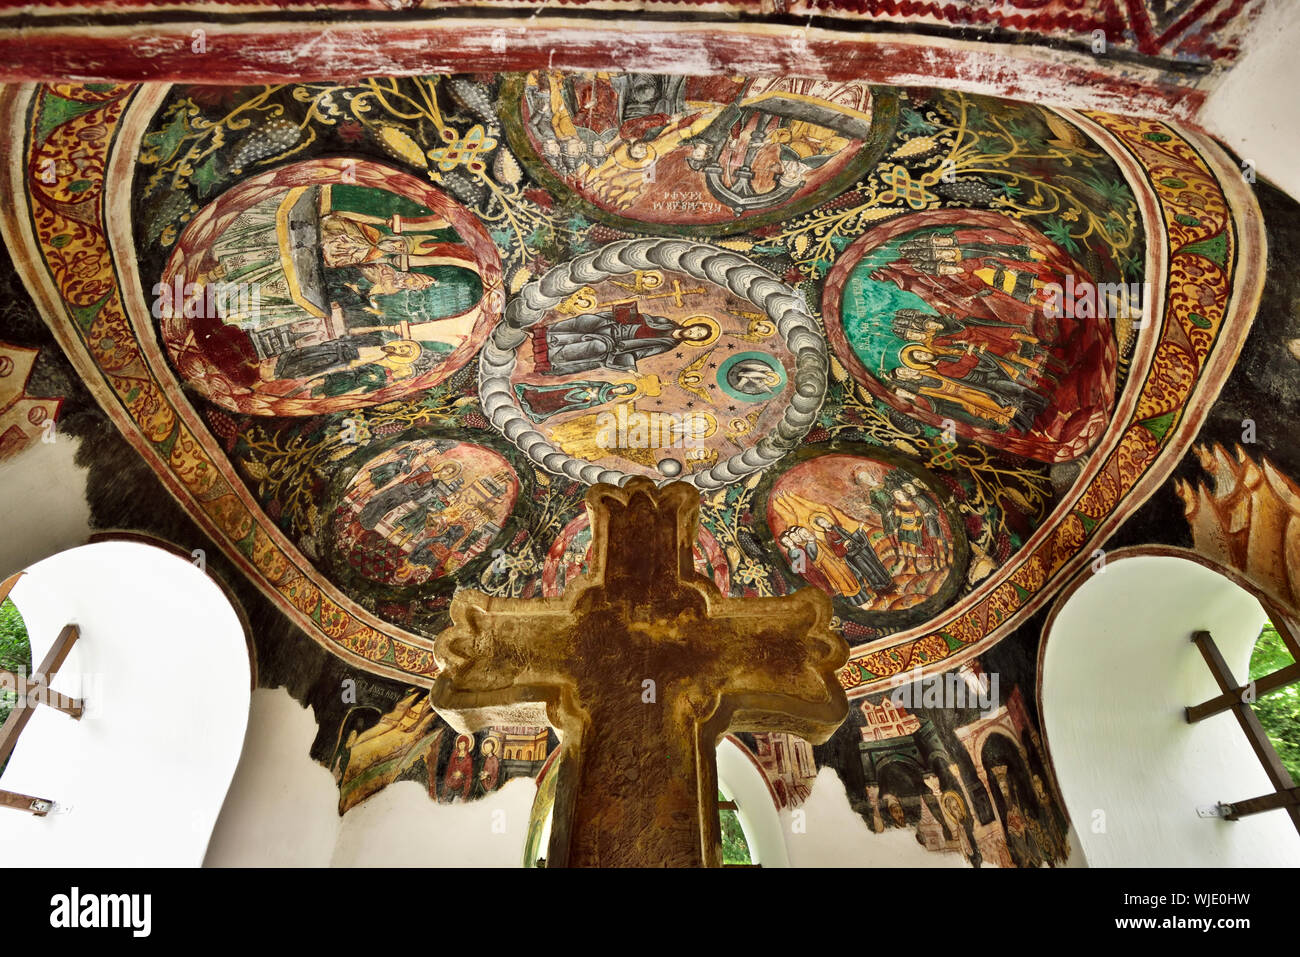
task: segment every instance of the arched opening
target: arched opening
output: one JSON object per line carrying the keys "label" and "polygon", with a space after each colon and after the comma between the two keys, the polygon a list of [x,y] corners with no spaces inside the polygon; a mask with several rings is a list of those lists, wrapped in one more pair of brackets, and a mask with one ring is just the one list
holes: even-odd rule
{"label": "arched opening", "polygon": [[[724,866],[789,867],[789,861],[782,824],[777,809],[775,792],[750,752],[729,734],[719,742],[716,750],[719,797],[719,811],[723,832]],[[534,801],[524,855],[524,867],[543,866],[550,840],[560,748],[556,748],[538,774],[538,790]]]}
{"label": "arched opening", "polygon": [[[31,645],[23,618],[8,593],[21,576],[21,572],[0,583],[0,676],[4,676],[0,683],[0,728],[4,725],[18,701],[19,685],[24,678],[32,673]],[[0,759],[0,776],[7,764],[7,758]]]}
{"label": "arched opening", "polygon": [[[252,667],[243,620],[218,583],[193,561],[142,541],[102,541],[56,554],[28,568],[10,593],[29,631],[32,657],[40,670],[54,673],[49,690],[79,705],[75,713],[27,699],[24,723],[0,782],[0,790],[42,798],[52,805],[43,817],[12,805],[0,810],[0,857],[9,860],[39,859],[49,866],[199,866],[242,750],[249,709]],[[62,643],[67,655],[52,668],[50,650]]]}
{"label": "arched opening", "polygon": [[1294,682],[1270,690],[1264,687],[1270,676],[1285,671],[1288,675],[1300,670],[1296,657],[1288,647],[1284,633],[1270,620],[1265,622],[1251,655],[1248,680],[1256,684],[1258,692],[1254,709],[1283,765],[1294,780],[1300,783],[1300,683]]}
{"label": "arched opening", "polygon": [[722,850],[723,867],[754,867],[761,866],[754,859],[740,815],[742,808],[724,781],[719,780],[718,809]]}
{"label": "arched opening", "polygon": [[1215,813],[1220,803],[1243,801],[1275,790],[1234,714],[1226,710],[1189,723],[1188,709],[1223,693],[1192,637],[1207,631],[1232,674],[1243,680],[1267,615],[1256,596],[1226,572],[1208,566],[1192,552],[1164,548],[1125,550],[1110,554],[1101,572],[1079,579],[1060,596],[1049,617],[1040,651],[1040,698],[1049,762],[1088,861],[1093,866],[1272,866],[1300,864],[1300,837],[1283,808],[1229,822]]}

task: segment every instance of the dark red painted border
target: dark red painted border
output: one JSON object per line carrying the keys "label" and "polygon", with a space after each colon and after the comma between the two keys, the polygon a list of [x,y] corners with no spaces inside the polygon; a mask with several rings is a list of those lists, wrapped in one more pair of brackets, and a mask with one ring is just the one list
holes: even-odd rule
{"label": "dark red painted border", "polygon": [[[453,72],[504,72],[547,68],[769,74],[785,72],[838,79],[863,79],[883,85],[915,85],[918,78],[1018,99],[1169,118],[1192,119],[1207,95],[1203,90],[1173,85],[1151,69],[1146,79],[1109,61],[1072,57],[1036,48],[970,43],[958,46],[944,39],[789,30],[754,24],[624,22],[617,28],[598,20],[429,20],[398,25],[355,22],[329,25],[290,23],[248,26],[192,23],[117,27],[0,29],[0,82],[80,80],[127,82],[155,81],[225,84],[342,80],[379,75],[423,75]],[[193,53],[194,29],[203,29],[206,53]]]}

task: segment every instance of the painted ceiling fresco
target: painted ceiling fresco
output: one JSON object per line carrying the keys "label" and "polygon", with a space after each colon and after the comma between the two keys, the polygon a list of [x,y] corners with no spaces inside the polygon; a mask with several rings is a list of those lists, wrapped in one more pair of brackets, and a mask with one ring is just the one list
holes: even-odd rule
{"label": "painted ceiling fresco", "polygon": [[[16,263],[72,362],[117,425],[202,530],[317,643],[349,664],[423,686],[436,671],[431,649],[457,587],[516,597],[557,596],[581,573],[590,536],[581,499],[587,485],[644,476],[696,485],[702,504],[695,568],[733,596],[780,596],[808,583],[827,592],[853,655],[839,678],[852,697],[877,694],[908,669],[946,670],[970,661],[1031,616],[1178,464],[1239,350],[1261,283],[1261,226],[1252,195],[1233,165],[1208,139],[1156,121],[1059,111],[945,91],[797,78],[541,72],[242,87],[61,84],[7,90],[2,120],[23,152],[5,173],[27,207],[5,211]],[[388,716],[427,750],[422,701]]]}

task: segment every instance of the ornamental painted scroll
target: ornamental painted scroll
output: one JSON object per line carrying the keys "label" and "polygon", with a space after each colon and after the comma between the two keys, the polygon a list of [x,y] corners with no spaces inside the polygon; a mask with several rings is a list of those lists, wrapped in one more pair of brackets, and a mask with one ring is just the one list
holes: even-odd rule
{"label": "ornamental painted scroll", "polygon": [[522,289],[484,349],[480,367],[480,398],[491,423],[541,467],[588,484],[624,482],[634,474],[665,481],[681,478],[704,490],[730,484],[766,468],[796,446],[814,422],[826,390],[827,358],[825,343],[801,298],[765,270],[741,256],[708,245],[681,240],[651,239],[619,242],[555,268]]}
{"label": "ornamental painted scroll", "polygon": [[471,359],[500,313],[504,301],[499,254],[478,218],[424,181],[373,162],[327,158],[289,165],[236,185],[203,208],[183,231],[153,292],[153,310],[167,354],[188,387],[225,409],[260,415],[313,415],[380,404],[436,385]]}

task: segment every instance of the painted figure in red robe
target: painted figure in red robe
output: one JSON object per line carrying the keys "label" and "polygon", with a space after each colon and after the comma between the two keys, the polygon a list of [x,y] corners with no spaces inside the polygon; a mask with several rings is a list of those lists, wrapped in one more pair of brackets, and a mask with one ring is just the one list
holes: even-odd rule
{"label": "painted figure in red robe", "polygon": [[457,737],[454,749],[448,760],[444,773],[442,799],[443,803],[450,803],[458,799],[462,801],[469,800],[473,785],[474,763],[470,752],[473,744],[473,739],[469,735],[463,734]]}
{"label": "painted figure in red robe", "polygon": [[975,429],[1007,435],[1017,453],[1054,462],[1084,453],[1105,428],[1115,389],[1116,349],[1111,320],[1106,316],[1059,316],[1047,307],[1050,286],[1063,284],[1068,275],[1088,279],[1079,266],[1051,242],[1032,243],[1008,229],[982,227],[921,231],[900,242],[897,258],[871,271],[872,280],[889,282],[922,298],[935,312],[901,308],[892,319],[894,335],[911,344],[900,351],[900,368],[889,370],[883,382],[905,403],[938,419],[951,419]]}

